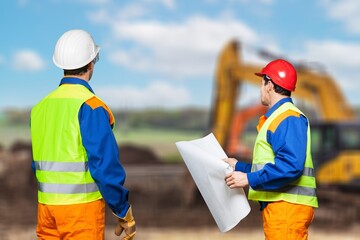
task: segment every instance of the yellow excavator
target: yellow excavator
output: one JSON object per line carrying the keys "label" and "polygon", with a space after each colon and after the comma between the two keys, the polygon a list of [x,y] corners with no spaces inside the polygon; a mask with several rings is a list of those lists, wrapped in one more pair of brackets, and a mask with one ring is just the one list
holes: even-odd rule
{"label": "yellow excavator", "polygon": [[[345,99],[335,82],[328,74],[310,69],[305,64],[294,64],[297,71],[298,77],[296,89],[292,96],[295,101],[303,101],[304,105],[310,104],[314,108],[309,108],[308,112],[303,108],[304,112],[309,118],[312,131],[312,154],[315,167],[317,180],[319,185],[329,186],[352,187],[360,188],[360,124],[356,122],[356,117],[353,111]],[[214,97],[213,101],[210,126],[211,130],[217,138],[222,147],[227,151],[229,144],[229,140],[234,122],[237,104],[241,86],[245,83],[261,86],[261,78],[253,74],[262,70],[262,66],[245,63],[239,56],[241,56],[241,44],[233,39],[224,48],[219,55],[215,75]]]}

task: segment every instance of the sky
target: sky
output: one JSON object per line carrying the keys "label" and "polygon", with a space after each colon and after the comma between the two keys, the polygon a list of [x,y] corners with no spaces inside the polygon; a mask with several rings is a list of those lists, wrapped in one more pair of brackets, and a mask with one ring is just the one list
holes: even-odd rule
{"label": "sky", "polygon": [[[63,71],[55,66],[52,61],[53,50],[57,40],[64,32],[73,29],[82,29],[88,31],[100,47],[100,60],[95,67],[95,71],[90,83],[96,94],[112,108],[123,109],[203,107],[207,109],[211,106],[217,57],[221,50],[230,40],[235,39],[243,44],[245,50],[240,57],[250,63],[266,65],[266,61],[255,54],[254,49],[265,49],[295,62],[300,61],[319,66],[333,77],[348,101],[353,106],[360,106],[360,81],[358,72],[360,65],[360,1],[350,0],[192,0],[148,0],[128,1],[106,0],[3,0],[0,4],[1,13],[0,56],[0,111],[12,108],[25,109],[30,108],[57,87],[63,75]],[[242,101],[243,105],[259,100],[259,90],[250,86],[245,86],[242,90]]]}

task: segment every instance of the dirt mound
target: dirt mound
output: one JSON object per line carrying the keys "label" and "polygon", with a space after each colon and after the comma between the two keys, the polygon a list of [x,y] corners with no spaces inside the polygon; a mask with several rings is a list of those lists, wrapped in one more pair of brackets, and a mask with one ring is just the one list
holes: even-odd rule
{"label": "dirt mound", "polygon": [[31,155],[32,151],[32,146],[31,142],[19,140],[17,141],[16,141],[11,145],[10,150],[13,153],[21,152],[22,151],[29,152]]}
{"label": "dirt mound", "polygon": [[120,145],[119,148],[120,156],[120,160],[122,164],[151,164],[149,165],[157,164],[161,164],[162,162],[160,158],[150,149],[146,147],[141,146],[129,145]]}

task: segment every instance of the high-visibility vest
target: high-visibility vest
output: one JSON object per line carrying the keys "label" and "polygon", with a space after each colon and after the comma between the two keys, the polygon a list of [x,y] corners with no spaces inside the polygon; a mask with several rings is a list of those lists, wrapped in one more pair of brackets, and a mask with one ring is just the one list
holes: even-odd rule
{"label": "high-visibility vest", "polygon": [[[259,189],[255,190],[250,187],[249,190],[248,198],[252,200],[268,202],[281,201],[281,200],[293,203],[306,205],[314,207],[318,207],[318,202],[316,194],[316,185],[315,174],[312,159],[311,152],[310,129],[310,125],[308,125],[307,134],[307,147],[306,158],[302,175],[292,183],[279,189],[273,190],[269,190]],[[269,117],[264,123],[260,130],[256,139],[254,147],[253,162],[251,172],[254,172],[260,170],[268,163],[274,163],[275,156],[271,146],[267,141],[267,131],[270,125],[278,116],[286,111],[291,110],[301,114],[305,116],[302,112],[291,103],[288,102],[283,104],[276,110]]]}
{"label": "high-visibility vest", "polygon": [[85,101],[95,96],[94,94],[85,87],[79,84],[63,84],[38,103],[31,111],[31,130],[33,154],[33,158],[36,168],[36,176],[38,184],[38,202],[50,205],[66,205],[80,203],[88,203],[102,198],[101,194],[94,180],[89,172],[87,154],[85,149],[82,144],[78,115],[80,108]]}

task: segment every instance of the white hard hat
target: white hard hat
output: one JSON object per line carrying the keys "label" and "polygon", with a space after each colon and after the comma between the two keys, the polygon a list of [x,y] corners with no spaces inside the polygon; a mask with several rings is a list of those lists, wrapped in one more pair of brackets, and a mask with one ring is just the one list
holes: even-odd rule
{"label": "white hard hat", "polygon": [[76,29],[65,32],[59,39],[56,44],[53,57],[53,61],[56,66],[62,69],[69,70],[77,69],[82,67],[86,65],[92,61],[97,55],[100,49],[100,47],[96,45],[91,35],[87,32],[83,30]]}

